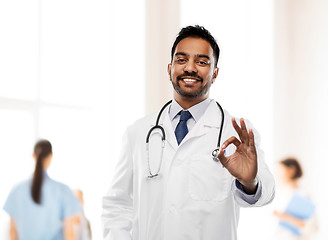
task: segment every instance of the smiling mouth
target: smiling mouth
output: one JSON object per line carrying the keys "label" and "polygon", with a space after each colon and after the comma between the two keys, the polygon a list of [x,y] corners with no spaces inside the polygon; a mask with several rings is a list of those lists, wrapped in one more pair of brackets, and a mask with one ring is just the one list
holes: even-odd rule
{"label": "smiling mouth", "polygon": [[189,83],[196,82],[200,80],[187,78],[185,79],[180,79],[183,81]]}
{"label": "smiling mouth", "polygon": [[179,78],[178,77],[178,81],[180,80],[187,84],[194,84],[198,82],[202,82],[202,79],[197,78],[189,76],[184,76]]}

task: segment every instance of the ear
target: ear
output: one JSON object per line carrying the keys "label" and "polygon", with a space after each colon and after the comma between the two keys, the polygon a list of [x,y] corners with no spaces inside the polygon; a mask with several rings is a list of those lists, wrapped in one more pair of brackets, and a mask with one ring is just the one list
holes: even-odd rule
{"label": "ear", "polygon": [[167,70],[169,76],[170,82],[171,80],[171,72],[172,64],[170,63],[169,62]]}
{"label": "ear", "polygon": [[218,75],[219,69],[220,68],[216,67],[213,74],[212,81],[212,85],[214,83]]}

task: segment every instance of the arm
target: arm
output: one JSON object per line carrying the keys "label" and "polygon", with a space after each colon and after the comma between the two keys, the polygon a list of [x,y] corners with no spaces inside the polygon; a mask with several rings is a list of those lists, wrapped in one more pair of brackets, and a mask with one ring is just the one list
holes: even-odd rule
{"label": "arm", "polygon": [[305,227],[305,221],[295,217],[287,213],[283,212],[274,211],[274,215],[278,217],[279,220],[287,222],[296,227],[300,229]]}
{"label": "arm", "polygon": [[132,238],[130,232],[132,228],[133,208],[133,167],[131,149],[130,139],[127,131],[124,136],[123,141],[123,145],[120,158],[115,170],[113,182],[107,194],[103,199],[103,212],[102,214],[103,230],[104,239],[109,240],[131,240]]}
{"label": "arm", "polygon": [[9,230],[10,240],[16,240],[18,239],[16,227],[13,217],[12,219],[11,217],[10,222],[10,228]]}
{"label": "arm", "polygon": [[64,226],[63,228],[64,232],[64,239],[67,240],[76,240],[76,236],[74,231],[74,227],[73,227],[76,220],[77,216],[73,216],[71,217],[65,218],[63,222]]}
{"label": "arm", "polygon": [[88,222],[88,227],[89,239],[91,240],[92,238],[92,234],[90,222],[88,220],[87,224]]}

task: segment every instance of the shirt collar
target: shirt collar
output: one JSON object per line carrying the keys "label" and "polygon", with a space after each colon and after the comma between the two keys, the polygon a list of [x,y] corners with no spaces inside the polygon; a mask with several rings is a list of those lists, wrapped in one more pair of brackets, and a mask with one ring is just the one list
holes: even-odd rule
{"label": "shirt collar", "polygon": [[[200,119],[205,112],[207,108],[210,104],[211,100],[209,97],[201,102],[193,106],[188,109],[185,109],[189,111],[196,122]],[[180,111],[184,110],[175,100],[174,98],[173,100],[169,110],[169,116],[171,121],[175,118]]]}

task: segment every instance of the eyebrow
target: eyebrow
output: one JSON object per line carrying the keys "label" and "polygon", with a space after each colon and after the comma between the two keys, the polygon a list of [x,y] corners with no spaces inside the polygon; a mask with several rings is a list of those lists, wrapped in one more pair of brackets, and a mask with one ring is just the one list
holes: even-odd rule
{"label": "eyebrow", "polygon": [[205,58],[209,60],[211,58],[209,56],[202,54],[198,54],[200,55],[196,55],[196,57],[201,58]]}
{"label": "eyebrow", "polygon": [[183,52],[178,52],[174,55],[177,56],[178,55],[187,56],[187,54]]}
{"label": "eyebrow", "polygon": [[[207,55],[201,54],[197,54],[196,57],[199,58],[205,58],[209,60],[211,58]],[[175,55],[175,56],[180,55],[184,56],[188,56],[189,55],[183,52],[177,52]]]}

